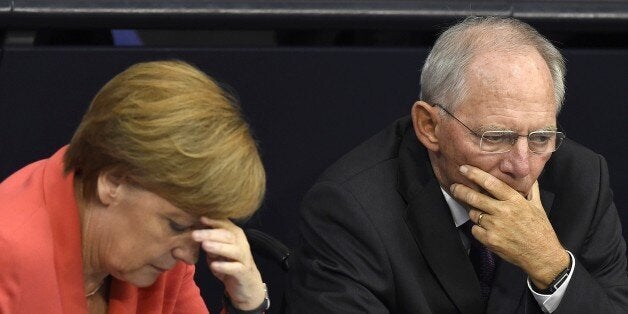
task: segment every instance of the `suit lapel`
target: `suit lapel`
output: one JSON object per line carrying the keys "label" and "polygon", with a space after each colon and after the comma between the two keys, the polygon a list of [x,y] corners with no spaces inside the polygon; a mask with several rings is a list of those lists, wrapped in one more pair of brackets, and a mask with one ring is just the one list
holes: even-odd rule
{"label": "suit lapel", "polygon": [[[483,313],[484,309],[479,290],[479,283],[460,238],[458,231],[454,225],[452,217],[433,172],[424,148],[420,148],[414,133],[406,132],[400,148],[399,157],[399,183],[398,188],[401,195],[407,201],[408,205],[405,219],[420,250],[441,286],[459,311],[463,313]],[[433,307],[438,308],[438,304]]]}

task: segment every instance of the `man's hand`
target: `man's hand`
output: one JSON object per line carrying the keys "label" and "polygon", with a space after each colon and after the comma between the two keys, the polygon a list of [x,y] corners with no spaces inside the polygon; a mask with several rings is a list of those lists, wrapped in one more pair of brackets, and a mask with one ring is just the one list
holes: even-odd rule
{"label": "man's hand", "polygon": [[[570,259],[568,254],[559,241],[541,203],[538,182],[534,183],[527,199],[502,181],[479,169],[471,166],[461,166],[460,171],[464,176],[487,191],[490,195],[485,195],[461,184],[452,184],[451,193],[456,199],[469,205],[469,216],[475,224],[472,229],[472,233],[475,238],[503,259],[519,267],[527,274],[538,289],[545,289],[561,271],[568,267]],[[480,214],[483,214],[480,222],[481,226],[477,225]]]}
{"label": "man's hand", "polygon": [[192,237],[195,241],[200,242],[202,249],[206,252],[208,265],[213,274],[223,283],[233,306],[240,310],[249,310],[257,308],[265,298],[264,284],[252,256],[249,244],[243,230],[227,219],[218,220],[202,217],[201,222],[211,228],[193,231]]}

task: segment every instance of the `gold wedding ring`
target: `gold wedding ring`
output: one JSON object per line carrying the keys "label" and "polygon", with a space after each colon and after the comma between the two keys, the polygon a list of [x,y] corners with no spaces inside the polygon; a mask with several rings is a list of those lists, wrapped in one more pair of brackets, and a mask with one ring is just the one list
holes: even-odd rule
{"label": "gold wedding ring", "polygon": [[484,213],[480,213],[477,221],[477,225],[480,227],[482,227],[481,222],[481,221],[483,217]]}

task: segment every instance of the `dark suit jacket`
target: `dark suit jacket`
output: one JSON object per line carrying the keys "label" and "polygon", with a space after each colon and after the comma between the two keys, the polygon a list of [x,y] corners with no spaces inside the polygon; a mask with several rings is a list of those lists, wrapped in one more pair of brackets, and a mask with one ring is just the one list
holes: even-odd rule
{"label": "dark suit jacket", "polygon": [[[426,151],[415,136],[410,119],[406,116],[346,155],[327,170],[305,197],[301,214],[302,242],[293,265],[287,297],[289,313],[482,313],[486,310],[480,299],[479,284],[432,169]],[[567,139],[548,162],[539,180],[543,204],[561,243],[576,256],[576,266],[567,290],[556,313],[628,313],[628,277],[626,271],[626,249],[617,212],[609,185],[607,166],[602,157]],[[527,288],[525,272],[503,260],[499,263],[486,313],[537,313],[541,310]]]}

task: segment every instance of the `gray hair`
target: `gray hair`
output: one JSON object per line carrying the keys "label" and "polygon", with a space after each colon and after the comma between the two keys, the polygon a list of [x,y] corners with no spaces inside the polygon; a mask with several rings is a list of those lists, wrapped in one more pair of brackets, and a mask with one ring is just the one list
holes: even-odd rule
{"label": "gray hair", "polygon": [[435,43],[424,64],[421,75],[421,99],[431,104],[439,103],[448,110],[452,110],[465,99],[469,92],[466,83],[466,71],[474,57],[480,52],[490,50],[512,51],[530,46],[537,50],[548,66],[551,74],[554,87],[554,96],[558,113],[561,109],[565,93],[565,62],[561,54],[553,44],[528,24],[513,18],[491,17],[469,17],[443,32]]}

